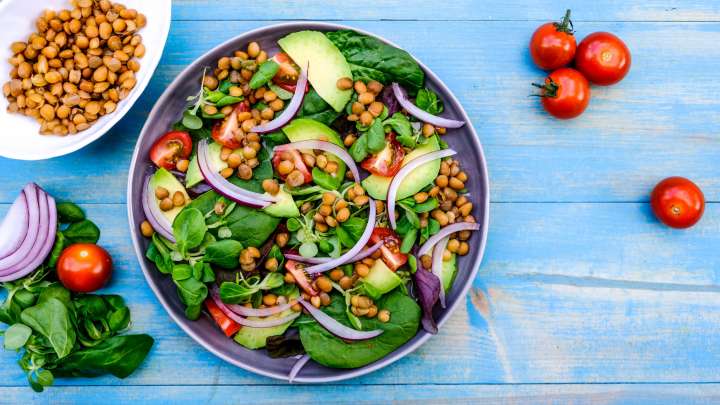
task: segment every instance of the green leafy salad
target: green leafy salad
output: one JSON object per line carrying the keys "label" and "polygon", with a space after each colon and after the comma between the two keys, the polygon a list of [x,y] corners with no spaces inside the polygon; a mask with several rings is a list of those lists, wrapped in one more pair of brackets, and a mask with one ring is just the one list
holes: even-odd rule
{"label": "green leafy salad", "polygon": [[356,368],[377,361],[412,339],[421,327],[432,334],[438,330],[432,313],[436,305],[444,307],[458,271],[457,258],[471,253],[471,233],[478,229],[468,188],[469,175],[443,138],[466,123],[442,116],[446,106],[431,86],[426,86],[424,72],[409,53],[352,30],[330,32],[302,31],[289,34],[264,49],[254,41],[203,70],[198,92],[188,96],[188,105],[176,124],[154,142],[149,157],[153,164],[145,179],[142,199],[146,220],[139,227],[148,240],[146,257],[173,282],[187,318],[212,317],[220,331],[247,349],[264,349],[270,357],[300,357],[289,376],[292,381],[309,358],[327,367]]}

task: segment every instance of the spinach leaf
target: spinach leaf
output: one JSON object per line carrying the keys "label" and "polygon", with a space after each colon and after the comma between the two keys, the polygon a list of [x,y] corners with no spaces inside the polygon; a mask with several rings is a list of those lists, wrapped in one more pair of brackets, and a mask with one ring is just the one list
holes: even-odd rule
{"label": "spinach leaf", "polygon": [[197,130],[203,127],[203,123],[202,119],[197,116],[192,110],[187,110],[183,112],[182,123],[186,128],[193,130]]}
{"label": "spinach leaf", "polygon": [[260,65],[258,69],[252,77],[249,83],[250,89],[257,89],[261,87],[271,80],[275,76],[279,69],[279,64],[272,60],[268,60]]}
{"label": "spinach leaf", "polygon": [[116,310],[111,313],[108,319],[108,324],[111,331],[115,332],[115,333],[126,329],[129,325],[131,318],[129,308],[125,307]]}
{"label": "spinach leaf", "polygon": [[105,340],[96,346],[75,352],[59,363],[53,371],[56,375],[66,377],[94,377],[106,374],[111,374],[119,378],[124,378],[130,375],[143,361],[149,352],[154,342],[153,338],[145,334],[115,336]]}
{"label": "spinach leaf", "polygon": [[189,249],[195,248],[201,244],[207,230],[203,214],[197,209],[185,207],[175,219],[173,223],[173,233],[176,239],[179,252],[185,255]]}
{"label": "spinach leaf", "polygon": [[48,258],[47,263],[49,267],[54,268],[62,252],[65,247],[65,238],[62,232],[58,231],[56,234],[55,242]]}
{"label": "spinach leaf", "polygon": [[275,230],[281,219],[277,218],[258,210],[243,206],[238,205],[225,219],[226,225],[231,232],[231,238],[239,242],[246,247],[252,246],[257,247],[261,246],[264,242]]}
{"label": "spinach leaf", "polygon": [[[262,137],[264,144],[266,150],[272,150],[276,146],[283,144],[289,143],[289,140],[283,131],[273,132],[274,133],[264,134]],[[306,99],[307,101],[307,96]]]}
{"label": "spinach leaf", "polygon": [[146,254],[147,258],[155,263],[158,270],[164,274],[169,274],[172,272],[173,262],[171,258],[170,251],[160,239],[161,238],[156,232],[152,238],[152,243],[148,247]]}
{"label": "spinach leaf", "polygon": [[58,221],[63,224],[68,223],[72,223],[79,222],[85,219],[85,215],[82,209],[77,205],[71,202],[61,202],[57,204],[56,208],[58,216]]}
{"label": "spinach leaf", "polygon": [[21,318],[22,322],[46,338],[59,358],[64,358],[72,352],[76,339],[76,335],[68,309],[65,304],[56,298],[48,298],[32,307],[25,309],[21,314]]}
{"label": "spinach leaf", "polygon": [[352,157],[356,162],[360,162],[366,158],[369,154],[368,149],[368,136],[366,133],[359,136],[357,140],[350,146],[349,152]]}
{"label": "spinach leaf", "polygon": [[297,115],[298,118],[306,118],[315,120],[329,126],[337,119],[340,113],[335,111],[328,103],[324,101],[314,89],[311,89],[305,96],[302,106]]}
{"label": "spinach leaf", "polygon": [[435,198],[429,198],[429,199],[422,203],[416,204],[413,209],[417,213],[422,213],[429,212],[437,208],[438,208],[439,204],[438,200]]}
{"label": "spinach leaf", "polygon": [[224,96],[219,100],[215,104],[217,108],[221,108],[228,105],[236,104],[240,102],[244,99],[241,95],[241,97],[238,97],[227,95],[225,96]]}
{"label": "spinach leaf", "polygon": [[29,327],[21,323],[12,324],[8,329],[4,331],[4,348],[8,350],[17,350],[23,347],[29,338],[32,334],[32,329]]}
{"label": "spinach leaf", "polygon": [[100,229],[91,221],[86,219],[71,224],[63,231],[62,231],[65,238],[71,243],[90,243],[95,244],[98,240],[100,236]]}
{"label": "spinach leaf", "polygon": [[415,104],[420,108],[433,115],[437,115],[443,112],[444,108],[443,104],[436,93],[429,89],[424,88],[419,90],[415,100]]}
{"label": "spinach leaf", "polygon": [[347,221],[340,223],[336,230],[340,244],[345,247],[351,247],[355,245],[361,236],[367,224],[367,219],[356,217],[350,217]]}
{"label": "spinach leaf", "polygon": [[241,280],[237,283],[229,282],[223,282],[220,287],[220,297],[223,302],[231,304],[237,304],[246,301],[261,290],[271,290],[279,287],[284,284],[284,278],[282,274],[278,273],[269,273],[262,281],[258,281],[259,277],[255,276],[246,280]]}
{"label": "spinach leaf", "polygon": [[[421,312],[419,307],[413,299],[396,289],[376,301],[377,308],[389,310],[391,314],[390,321],[384,324],[375,318],[362,320],[363,330],[381,329],[385,332],[372,339],[348,343],[334,336],[315,321],[299,322],[298,326],[302,343],[306,351],[313,360],[328,367],[339,368],[355,368],[360,367],[382,358],[408,341],[416,334],[420,321]],[[345,302],[342,296],[334,294],[330,305],[321,309],[326,313],[343,324],[350,326],[349,322],[345,314]]]}
{"label": "spinach leaf", "polygon": [[325,189],[330,190],[335,190],[339,188],[343,180],[343,178],[338,175],[335,177],[321,169],[317,167],[313,167],[312,172],[312,176],[314,183]]}
{"label": "spinach leaf", "polygon": [[300,339],[298,330],[294,328],[286,331],[284,335],[270,336],[266,338],[266,349],[270,358],[281,358],[304,354],[305,352]]}
{"label": "spinach leaf", "polygon": [[209,263],[212,263],[227,269],[232,269],[238,266],[240,253],[243,247],[241,243],[231,239],[212,242],[206,248],[203,260]]}
{"label": "spinach leaf", "polygon": [[174,281],[180,281],[185,280],[193,276],[193,268],[189,264],[181,263],[183,264],[178,264],[173,267],[172,273],[172,277]]}
{"label": "spinach leaf", "polygon": [[402,241],[400,249],[401,252],[406,254],[411,251],[417,239],[418,231],[414,228],[407,233],[405,235]]}
{"label": "spinach leaf", "polygon": [[396,138],[399,143],[406,147],[413,148],[416,146],[416,142],[410,122],[406,116],[400,112],[396,112],[389,118],[383,121],[383,125],[392,129],[396,134]]}
{"label": "spinach leaf", "polygon": [[367,148],[369,152],[373,153],[377,153],[381,151],[385,148],[386,144],[385,138],[385,134],[382,123],[380,119],[375,119],[366,134],[367,138]]}
{"label": "spinach leaf", "polygon": [[177,293],[183,303],[186,307],[185,314],[188,319],[193,320],[197,319],[199,317],[202,305],[208,294],[208,289],[206,285],[192,277],[190,277],[183,280],[174,280],[177,287]]}
{"label": "spinach leaf", "polygon": [[325,35],[332,41],[345,57],[350,66],[355,79],[374,79],[386,84],[397,82],[403,86],[412,95],[422,88],[424,83],[424,72],[411,56],[405,51],[386,44],[374,38],[349,30],[340,30],[326,33]]}

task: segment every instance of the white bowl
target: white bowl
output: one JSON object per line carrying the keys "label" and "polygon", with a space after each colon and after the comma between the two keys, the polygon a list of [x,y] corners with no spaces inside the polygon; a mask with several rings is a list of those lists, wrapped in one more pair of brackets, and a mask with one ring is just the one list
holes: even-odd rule
{"label": "white bowl", "polygon": [[[75,151],[94,141],[110,130],[130,109],[142,93],[148,84],[160,60],[170,27],[171,17],[171,0],[119,0],[118,2],[130,8],[135,8],[147,17],[147,25],[140,31],[146,48],[146,54],[140,60],[141,68],[136,75],[137,84],[128,97],[120,101],[115,112],[102,117],[87,130],[69,136],[40,135],[38,122],[21,114],[11,114],[7,112],[8,100],[0,93],[0,156],[24,160],[39,160],[64,155]],[[59,10],[72,8],[69,0],[0,0],[0,24],[3,34],[0,40],[0,86],[9,80],[10,65],[8,61],[11,56],[10,45],[16,41],[26,41],[29,34],[35,31],[35,21],[45,9]]]}

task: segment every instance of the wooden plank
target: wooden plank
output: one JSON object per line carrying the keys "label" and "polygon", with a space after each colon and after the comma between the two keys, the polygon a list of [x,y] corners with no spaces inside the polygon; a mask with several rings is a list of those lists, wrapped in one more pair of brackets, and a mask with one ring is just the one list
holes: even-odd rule
{"label": "wooden plank", "polygon": [[[533,68],[523,46],[536,24],[532,22],[456,22],[450,31],[443,25],[418,22],[358,22],[352,24],[394,40],[425,62],[442,77],[464,105],[479,133],[487,154],[491,179],[491,197],[493,201],[570,202],[628,202],[647,201],[649,190],[660,179],[669,175],[683,175],[694,179],[703,189],[708,200],[720,202],[720,167],[716,163],[720,148],[714,129],[720,126],[719,101],[715,95],[720,93],[720,69],[709,69],[720,57],[720,23],[662,24],[618,23],[587,23],[577,28],[583,32],[604,29],[611,30],[626,39],[634,54],[634,67],[627,79],[618,86],[592,89],[594,95],[589,110],[581,117],[572,121],[553,120],[542,112],[537,100],[528,96],[532,91],[528,83],[542,79],[542,72]],[[126,172],[137,135],[154,101],[182,68],[217,43],[249,29],[268,24],[264,21],[192,22],[174,22],[162,63],[145,94],[129,114],[106,136],[86,149],[65,157],[39,162],[20,162],[1,159],[5,182],[0,182],[0,202],[12,201],[23,184],[32,179],[49,188],[60,197],[95,203],[120,203],[125,201]],[[470,47],[467,40],[480,37]]]}
{"label": "wooden plank", "polygon": [[595,405],[605,405],[631,403],[657,404],[680,403],[689,405],[717,403],[720,399],[720,386],[713,384],[672,385],[655,384],[639,385],[440,385],[433,384],[404,386],[390,385],[364,386],[348,385],[284,386],[275,387],[226,385],[214,386],[203,385],[183,386],[136,386],[54,387],[42,394],[34,394],[29,388],[21,387],[0,389],[0,394],[5,398],[12,398],[17,403],[43,403],[51,397],[53,402],[86,404],[103,403],[142,403],[167,404],[190,403],[224,404],[241,397],[243,403],[268,404],[291,401],[295,404],[316,404],[319,398],[333,398],[333,403],[344,404],[412,403],[437,404],[447,404],[449,400],[454,404],[488,404],[529,403],[541,405],[579,403]]}
{"label": "wooden plank", "polygon": [[173,18],[181,20],[265,20],[269,19],[296,20],[337,20],[341,19],[362,20],[471,20],[480,21],[517,20],[555,20],[562,16],[565,6],[572,8],[575,21],[717,21],[720,17],[720,8],[716,2],[649,0],[641,4],[603,0],[591,2],[583,1],[573,1],[560,4],[550,0],[529,1],[517,0],[497,2],[485,2],[474,0],[461,0],[449,2],[440,2],[429,0],[414,1],[410,3],[399,0],[393,0],[371,3],[311,0],[302,1],[301,6],[293,7],[281,0],[236,3],[222,0],[182,0],[173,2]]}

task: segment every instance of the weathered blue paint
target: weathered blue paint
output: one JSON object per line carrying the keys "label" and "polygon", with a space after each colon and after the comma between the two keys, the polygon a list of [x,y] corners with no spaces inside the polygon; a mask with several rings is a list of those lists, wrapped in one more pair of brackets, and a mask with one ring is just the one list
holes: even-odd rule
{"label": "weathered blue paint", "polygon": [[[80,201],[103,231],[101,242],[115,257],[117,272],[109,291],[123,293],[133,310],[133,330],[152,334],[158,340],[148,362],[130,378],[60,379],[49,394],[32,395],[15,363],[15,353],[0,352],[0,403],[51,399],[61,402],[157,400],[161,402],[316,402],[319,398],[342,397],[352,403],[376,403],[384,400],[471,403],[521,402],[546,403],[589,402],[593,403],[664,402],[717,403],[720,368],[720,351],[716,345],[720,322],[720,142],[716,131],[720,124],[720,71],[716,68],[720,55],[720,4],[713,1],[670,1],[618,2],[609,0],[571,1],[578,37],[596,30],[611,30],[625,39],[633,53],[633,67],[626,81],[611,88],[594,88],[590,108],[581,118],[563,123],[544,115],[528,84],[543,77],[527,57],[526,42],[538,22],[559,17],[563,11],[555,2],[514,0],[490,4],[467,0],[451,2],[421,1],[412,6],[398,1],[367,3],[310,1],[299,4],[269,0],[264,2],[194,1],[174,1],[172,30],[161,65],[141,100],[111,133],[81,152],[43,162],[18,162],[0,159],[0,215],[25,182],[35,180],[60,199]],[[174,325],[146,286],[129,243],[125,204],[126,173],[135,140],[155,98],[184,66],[211,47],[240,32],[277,21],[297,18],[336,20],[384,35],[420,58],[443,79],[463,103],[480,134],[488,158],[491,178],[492,220],[485,260],[465,304],[436,337],[414,354],[377,373],[340,385],[293,387],[231,367],[204,351]],[[685,175],[698,181],[710,203],[701,224],[687,231],[670,230],[657,224],[646,204],[651,186],[667,175]]]}

